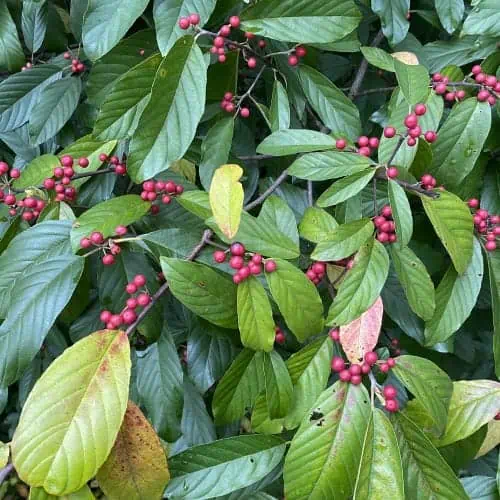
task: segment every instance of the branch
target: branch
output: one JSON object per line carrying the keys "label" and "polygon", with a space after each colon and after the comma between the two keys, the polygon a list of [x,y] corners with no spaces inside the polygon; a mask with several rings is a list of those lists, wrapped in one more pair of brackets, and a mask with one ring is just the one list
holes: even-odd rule
{"label": "branch", "polygon": [[5,468],[0,469],[0,485],[2,484],[9,475],[14,469],[14,467],[12,463],[9,464],[4,467]]}
{"label": "branch", "polygon": [[314,202],[313,197],[313,184],[311,180],[308,180],[307,183],[308,204],[311,208],[312,207]]}
{"label": "branch", "polygon": [[244,210],[248,211],[254,208],[259,205],[267,199],[280,185],[288,176],[288,171],[284,170],[265,192],[253,201],[247,204],[244,208]]}
{"label": "branch", "polygon": [[[349,99],[353,99],[357,96],[362,84],[368,68],[368,61],[364,57],[359,68],[348,95]],[[376,47],[382,42],[384,35],[381,29],[377,34],[372,42],[371,47]]]}
{"label": "branch", "polygon": [[[169,283],[165,282],[152,297],[150,303],[144,307],[137,317],[137,319],[126,329],[125,333],[129,336],[138,326],[160,298],[169,288]],[[186,257],[185,261],[194,261],[203,248],[208,244],[214,232],[208,229],[204,231],[201,241],[193,248],[190,254]]]}
{"label": "branch", "polygon": [[[381,93],[390,92],[397,88],[396,86],[387,86],[389,87],[385,87],[370,89],[360,91],[356,93],[356,97],[368,95],[377,93]],[[352,87],[345,87],[340,89],[343,91],[350,91]]]}
{"label": "branch", "polygon": [[406,138],[406,135],[402,135],[401,137],[400,135],[398,142],[395,147],[389,159],[386,164],[388,166],[390,166],[392,163],[397,154],[397,153],[403,144]]}
{"label": "branch", "polygon": [[[432,198],[439,198],[439,193],[433,191],[429,191],[421,187],[420,183],[414,184],[409,183],[398,179],[391,179],[395,182],[408,191],[414,192]],[[385,170],[383,172],[377,171],[375,178],[381,179],[388,180]]]}

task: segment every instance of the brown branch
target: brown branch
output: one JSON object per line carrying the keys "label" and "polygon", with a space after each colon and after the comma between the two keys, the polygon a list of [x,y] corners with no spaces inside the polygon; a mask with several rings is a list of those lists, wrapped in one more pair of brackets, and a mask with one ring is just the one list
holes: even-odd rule
{"label": "brown branch", "polygon": [[254,208],[264,202],[280,185],[288,176],[288,171],[285,169],[271,185],[268,189],[263,192],[260,196],[253,201],[247,204],[244,208],[244,210],[248,211]]}
{"label": "brown branch", "polygon": [[[396,86],[386,86],[388,87],[383,87],[371,89],[360,91],[356,93],[356,97],[357,97],[379,93],[381,93],[390,92],[397,88]],[[344,91],[350,91],[352,87],[345,87],[340,90]]]}
{"label": "brown branch", "polygon": [[308,180],[307,183],[308,206],[312,207],[314,202],[313,197],[313,184],[311,180]]}
{"label": "brown branch", "polygon": [[403,144],[407,136],[408,135],[404,135],[400,136],[396,145],[389,159],[385,165],[390,166],[395,158],[399,150]]}
{"label": "brown branch", "polygon": [[[408,191],[414,192],[432,198],[439,198],[439,193],[433,191],[429,191],[421,187],[420,183],[414,184],[409,183],[398,179],[391,179],[395,182]],[[385,169],[382,171],[378,171],[375,176],[376,178],[381,179],[388,180]]]}
{"label": "brown branch", "polygon": [[12,463],[9,464],[4,467],[5,468],[0,469],[0,486],[4,481],[14,469],[14,467]]}

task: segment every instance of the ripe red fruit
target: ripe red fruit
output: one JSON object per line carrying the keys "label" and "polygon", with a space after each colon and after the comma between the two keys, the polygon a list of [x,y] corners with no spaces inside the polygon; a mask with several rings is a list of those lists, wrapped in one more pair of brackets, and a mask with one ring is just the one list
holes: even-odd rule
{"label": "ripe red fruit", "polygon": [[442,75],[440,73],[436,73],[432,76],[432,80],[435,82],[440,82],[442,79]]}
{"label": "ripe red fruit", "polygon": [[425,104],[420,103],[416,105],[415,106],[414,111],[417,116],[421,116],[425,114],[427,110]]}
{"label": "ripe red fruit", "polygon": [[412,137],[409,137],[407,140],[407,142],[408,146],[412,147],[416,145],[416,139]]}
{"label": "ripe red fruit", "polygon": [[496,103],[496,97],[492,95],[490,95],[487,100],[488,103],[492,106],[494,106]]}
{"label": "ripe red fruit", "polygon": [[385,373],[389,372],[390,368],[388,364],[386,363],[384,363],[380,365],[379,368],[381,372]]}
{"label": "ripe red fruit", "polygon": [[243,257],[236,255],[237,256],[234,255],[230,258],[229,263],[230,267],[237,270],[241,269],[243,267],[244,263]]}
{"label": "ripe red fruit", "polygon": [[129,309],[134,309],[138,307],[137,299],[132,297],[128,299],[127,298],[126,304]]}
{"label": "ripe red fruit", "polygon": [[387,218],[392,217],[392,210],[390,206],[389,205],[385,205],[382,209],[381,214],[382,216]]}
{"label": "ripe red fruit", "polygon": [[70,178],[74,176],[74,169],[71,167],[64,167],[63,170],[64,176]]}
{"label": "ripe red fruit", "polygon": [[143,274],[139,274],[134,277],[133,282],[138,288],[143,287],[146,283],[146,278]]}
{"label": "ripe red fruit", "polygon": [[112,314],[111,312],[107,310],[103,310],[100,314],[100,320],[105,323],[109,322],[111,320]]}
{"label": "ripe red fruit", "polygon": [[238,242],[234,242],[230,247],[230,251],[233,256],[243,256],[245,253],[245,246]]}
{"label": "ripe red fruit", "polygon": [[385,243],[389,241],[389,234],[385,232],[379,232],[377,235],[377,240],[382,243]]}
{"label": "ripe red fruit", "polygon": [[246,37],[244,38],[251,39],[255,38],[256,35],[254,33],[250,32],[245,32],[244,36]]}
{"label": "ripe red fruit", "polygon": [[336,148],[340,150],[342,150],[346,147],[347,143],[345,139],[337,139],[336,142]]}
{"label": "ripe red fruit", "polygon": [[248,67],[252,69],[256,67],[257,66],[257,62],[256,58],[252,57],[250,57],[247,62]]}
{"label": "ripe red fruit", "polygon": [[80,247],[84,249],[85,249],[89,248],[92,244],[91,240],[89,238],[85,237],[80,240]]}
{"label": "ripe red fruit", "polygon": [[322,262],[315,262],[312,266],[312,268],[313,272],[319,275],[324,274],[326,270],[326,265]]}
{"label": "ripe red fruit", "polygon": [[190,26],[190,22],[189,18],[185,17],[183,17],[179,19],[178,23],[179,27],[183,30],[187,30]]}
{"label": "ripe red fruit", "polygon": [[439,83],[439,84],[435,86],[435,90],[436,94],[441,95],[446,93],[447,89],[447,88],[446,84],[442,83]]}
{"label": "ripe red fruit", "polygon": [[111,254],[107,254],[103,256],[102,261],[103,265],[109,266],[107,265],[113,265],[115,262],[115,257]]}
{"label": "ripe red fruit", "polygon": [[251,272],[250,268],[247,266],[243,266],[238,272],[237,274],[241,277],[242,281],[246,279],[250,276]]}
{"label": "ripe red fruit", "polygon": [[288,64],[291,66],[297,66],[299,61],[298,57],[296,55],[292,54],[290,54],[288,58]]}
{"label": "ripe red fruit", "polygon": [[307,51],[305,47],[301,46],[297,46],[295,50],[296,55],[300,58],[302,58],[306,56],[307,55]]}
{"label": "ripe red fruit", "polygon": [[224,251],[220,250],[216,250],[213,254],[214,261],[218,263],[222,263],[225,262],[226,258],[226,255]]}
{"label": "ripe red fruit", "polygon": [[228,37],[230,34],[231,30],[231,26],[229,25],[223,25],[219,31],[219,35],[224,37]]}
{"label": "ripe red fruit", "polygon": [[386,173],[388,178],[392,179],[396,178],[399,174],[397,167],[392,166],[388,168],[387,169]]}
{"label": "ripe red fruit", "polygon": [[317,277],[316,273],[311,269],[308,269],[305,274],[309,280],[313,281],[318,278]]}
{"label": "ripe red fruit", "polygon": [[262,255],[258,254],[254,254],[251,259],[252,262],[256,264],[261,264],[263,259]]}
{"label": "ripe red fruit", "polygon": [[487,241],[485,244],[485,249],[490,252],[496,250],[497,246],[495,241]]}
{"label": "ripe red fruit", "polygon": [[384,136],[387,138],[393,138],[396,134],[396,129],[393,127],[386,127],[384,130]]}
{"label": "ripe red fruit", "polygon": [[234,28],[239,28],[240,24],[240,18],[237,16],[231,16],[229,20],[229,24]]}
{"label": "ripe red fruit", "polygon": [[342,357],[338,356],[334,356],[332,360],[331,365],[332,371],[339,373],[345,369],[345,363]]}
{"label": "ripe red fruit", "polygon": [[338,342],[340,339],[340,333],[338,328],[334,328],[329,331],[329,335],[332,340],[336,342]]}
{"label": "ripe red fruit", "polygon": [[241,283],[242,279],[240,275],[239,277],[239,274],[235,274],[234,276],[233,274],[233,281],[236,285],[237,284]]}
{"label": "ripe red fruit", "polygon": [[466,96],[466,94],[464,90],[459,90],[454,94],[456,94],[456,98],[459,100],[463,100]]}
{"label": "ripe red fruit", "polygon": [[362,381],[362,376],[360,375],[352,375],[350,380],[351,384],[356,385],[360,385]]}
{"label": "ripe red fruit", "polygon": [[89,163],[89,162],[88,158],[82,157],[83,158],[79,158],[78,163],[80,167],[84,168],[88,167]]}
{"label": "ripe red fruit", "polygon": [[475,78],[476,82],[481,84],[485,82],[486,80],[486,75],[483,73],[481,72],[476,75],[475,74]]}
{"label": "ripe red fruit", "polygon": [[250,268],[250,273],[253,275],[259,275],[262,271],[262,266],[259,264],[255,264],[255,263],[251,261],[248,265],[249,270]]}
{"label": "ripe red fruit", "polygon": [[471,70],[472,74],[475,75],[480,74],[482,70],[480,65],[474,65]]}
{"label": "ripe red fruit", "polygon": [[148,305],[151,301],[151,297],[146,293],[142,293],[138,295],[137,299],[138,305],[143,307]]}
{"label": "ripe red fruit", "polygon": [[392,358],[388,358],[386,361],[387,365],[391,368],[392,368],[396,365],[396,361]]}
{"label": "ripe red fruit", "polygon": [[390,385],[386,385],[383,389],[384,398],[387,399],[395,399],[397,396],[397,390],[394,386]]}
{"label": "ripe red fruit", "polygon": [[370,365],[366,362],[361,365],[361,369],[362,373],[366,375],[366,374],[370,373],[371,369],[371,365]]}
{"label": "ripe red fruit", "polygon": [[487,101],[490,95],[488,91],[486,90],[482,90],[478,92],[477,96],[477,100],[481,102],[483,102]]}
{"label": "ripe red fruit", "polygon": [[230,102],[225,105],[225,111],[229,113],[234,113],[235,109],[236,109],[234,104]]}
{"label": "ripe red fruit", "polygon": [[349,382],[351,379],[351,374],[348,369],[347,371],[346,369],[340,372],[339,375],[340,380],[344,382]]}
{"label": "ripe red fruit", "polygon": [[102,152],[99,156],[99,160],[100,162],[104,162],[108,161],[108,155],[103,153]]}
{"label": "ripe red fruit", "polygon": [[375,364],[377,362],[378,358],[378,356],[376,352],[370,351],[365,354],[364,358],[367,364],[371,366]]}
{"label": "ripe red fruit", "polygon": [[369,138],[366,136],[360,136],[357,141],[357,144],[361,147],[365,147],[369,146]]}
{"label": "ripe red fruit", "polygon": [[493,228],[493,234],[496,236],[500,236],[500,226],[498,226]]}
{"label": "ripe red fruit", "polygon": [[126,234],[127,232],[127,227],[123,225],[120,225],[115,228],[115,234],[119,236],[122,236]]}
{"label": "ripe red fruit", "polygon": [[54,189],[55,185],[55,181],[51,178],[48,178],[44,180],[43,184],[46,189],[51,190],[49,189]]}
{"label": "ripe red fruit", "polygon": [[369,147],[361,147],[358,149],[358,153],[363,156],[369,157],[371,155],[371,151]]}
{"label": "ripe red fruit", "polygon": [[404,121],[405,126],[410,129],[416,127],[418,123],[418,119],[416,115],[412,113],[407,115]]}
{"label": "ripe red fruit", "polygon": [[20,177],[21,173],[19,169],[15,168],[12,168],[10,172],[10,177],[16,179]]}
{"label": "ripe red fruit", "polygon": [[189,15],[189,21],[191,25],[198,25],[200,22],[200,15],[196,13],[193,13]]}
{"label": "ripe red fruit", "polygon": [[129,294],[133,294],[137,292],[137,286],[133,283],[128,283],[125,288],[127,293]]}
{"label": "ripe red fruit", "polygon": [[283,332],[280,331],[275,334],[275,341],[276,343],[281,345],[285,343],[286,339],[286,338]]}
{"label": "ripe red fruit", "polygon": [[436,141],[437,137],[437,136],[436,132],[432,131],[427,131],[426,133],[425,131],[424,137],[427,142],[432,143]]}
{"label": "ripe red fruit", "polygon": [[397,400],[393,399],[388,399],[390,400],[386,400],[385,405],[386,410],[389,412],[394,413],[398,411],[399,409],[399,404]]}
{"label": "ripe red fruit", "polygon": [[170,204],[172,199],[169,195],[163,195],[162,198],[162,203],[165,204]]}
{"label": "ripe red fruit", "polygon": [[103,243],[104,241],[104,237],[102,233],[97,231],[93,232],[92,232],[90,236],[90,240],[95,244],[98,245]]}
{"label": "ripe red fruit", "polygon": [[230,101],[232,100],[234,96],[232,92],[226,92],[224,95],[224,100],[226,101]]}
{"label": "ripe red fruit", "polygon": [[250,115],[250,110],[247,108],[241,108],[240,113],[241,117],[244,118],[248,118]]}
{"label": "ripe red fruit", "polygon": [[53,172],[54,176],[57,178],[62,178],[64,175],[64,169],[60,167],[56,167]]}
{"label": "ripe red fruit", "polygon": [[64,167],[72,167],[74,162],[74,160],[72,156],[68,155],[64,155],[60,160],[61,165]]}
{"label": "ripe red fruit", "polygon": [[0,161],[0,175],[6,174],[7,173],[9,169],[9,165],[5,162],[4,161]]}
{"label": "ripe red fruit", "polygon": [[445,95],[445,100],[449,102],[454,102],[456,98],[456,93],[454,92],[447,92]]}
{"label": "ripe red fruit", "polygon": [[111,323],[112,327],[112,328],[116,328],[120,326],[123,322],[123,320],[122,316],[118,314],[113,314],[115,315],[112,315],[109,322]]}
{"label": "ripe red fruit", "polygon": [[483,220],[487,220],[489,214],[487,210],[483,209],[479,209],[478,211],[477,209],[476,215],[477,215]]}
{"label": "ripe red fruit", "polygon": [[428,174],[424,174],[421,178],[421,183],[427,185],[433,184],[432,183],[434,179],[432,175]]}
{"label": "ripe red fruit", "polygon": [[217,36],[213,41],[213,45],[218,48],[224,47],[225,41],[223,37],[221,36]]}
{"label": "ripe red fruit", "polygon": [[275,261],[273,260],[268,260],[265,264],[265,271],[269,273],[275,272],[277,268],[277,265]]}
{"label": "ripe red fruit", "polygon": [[376,228],[381,228],[382,226],[386,221],[385,217],[381,216],[376,216],[375,218],[374,216],[373,222]]}
{"label": "ripe red fruit", "polygon": [[352,364],[349,369],[351,375],[359,375],[362,373],[361,370],[361,366],[358,364]]}
{"label": "ripe red fruit", "polygon": [[417,138],[421,135],[422,131],[422,130],[420,126],[417,126],[409,130],[408,132],[410,136],[410,137]]}
{"label": "ripe red fruit", "polygon": [[369,147],[373,149],[375,149],[379,147],[379,139],[376,137],[370,137],[369,142]]}
{"label": "ripe red fruit", "polygon": [[133,323],[137,319],[137,315],[134,310],[130,309],[126,309],[122,314],[123,319],[124,323],[129,325]]}

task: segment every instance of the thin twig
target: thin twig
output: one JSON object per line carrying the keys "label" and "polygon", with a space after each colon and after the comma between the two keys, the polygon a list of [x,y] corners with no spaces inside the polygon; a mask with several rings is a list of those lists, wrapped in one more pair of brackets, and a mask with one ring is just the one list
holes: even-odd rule
{"label": "thin twig", "polygon": [[399,150],[403,144],[406,138],[406,135],[401,135],[403,136],[400,136],[396,145],[389,159],[386,164],[388,165],[386,166],[391,166],[391,165]]}
{"label": "thin twig", "polygon": [[373,200],[374,216],[377,215],[377,179],[375,176],[373,179]]}
{"label": "thin twig", "polygon": [[12,463],[10,463],[0,470],[0,486],[4,481],[14,469],[14,467]]}
{"label": "thin twig", "polygon": [[[391,179],[395,182],[405,189],[405,190],[413,192],[432,198],[439,198],[439,193],[434,191],[429,191],[421,187],[420,183],[414,184],[409,183],[398,179]],[[385,170],[376,172],[376,178],[381,179],[388,180]]]}
{"label": "thin twig", "polygon": [[[368,67],[368,61],[364,57],[359,68],[348,95],[350,99],[356,98],[361,87],[367,71]],[[381,42],[384,36],[382,30],[380,30],[375,37],[370,47],[377,47]]]}
{"label": "thin twig", "polygon": [[[379,88],[369,89],[357,92],[356,97],[357,97],[379,93],[381,93],[390,92],[397,88],[396,86],[386,86],[388,87],[383,87]],[[343,91],[350,91],[352,87],[345,87],[340,89]]]}
{"label": "thin twig", "polygon": [[260,155],[255,155],[237,156],[239,157],[237,158],[243,161],[249,161],[253,160],[258,161],[262,161],[274,158],[274,156],[265,154],[266,155]]}
{"label": "thin twig", "polygon": [[257,74],[254,80],[250,86],[244,94],[239,98],[238,105],[238,110],[240,109],[241,105],[241,104],[246,98],[250,96],[253,90],[267,67],[266,65],[263,65]]}
{"label": "thin twig", "polygon": [[308,180],[307,183],[308,204],[311,208],[313,205],[313,184],[311,180]]}
{"label": "thin twig", "polygon": [[247,204],[244,208],[244,210],[248,211],[254,208],[259,205],[269,197],[280,185],[288,176],[288,171],[284,170],[265,192],[253,201]]}

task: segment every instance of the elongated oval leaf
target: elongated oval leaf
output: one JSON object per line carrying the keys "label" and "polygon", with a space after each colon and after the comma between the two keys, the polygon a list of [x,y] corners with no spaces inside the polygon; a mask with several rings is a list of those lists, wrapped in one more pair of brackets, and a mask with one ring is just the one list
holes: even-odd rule
{"label": "elongated oval leaf", "polygon": [[103,234],[105,238],[111,236],[115,233],[115,228],[119,225],[123,225],[127,226],[137,221],[148,212],[151,206],[149,202],[143,201],[138,195],[125,195],[101,203],[88,210],[75,220],[71,233],[71,241],[74,252],[80,248],[80,241],[83,237],[87,237],[94,231],[99,231]]}
{"label": "elongated oval leaf", "polygon": [[131,27],[136,20],[142,13],[148,4],[148,0],[93,0],[89,4],[84,17],[84,22],[82,30],[83,42],[85,49],[85,53],[93,60],[99,59],[110,51],[121,39]]}
{"label": "elongated oval leaf", "polygon": [[498,22],[500,21],[500,10],[498,4],[493,0],[482,0],[484,1],[474,3],[475,7],[467,17],[464,23],[462,32],[465,34],[474,34],[498,36],[499,32]]}
{"label": "elongated oval leaf", "polygon": [[0,7],[0,67],[10,72],[19,70],[24,63],[25,58],[14,21],[11,16],[7,2],[1,2]]}
{"label": "elongated oval leaf", "polygon": [[237,321],[236,286],[228,279],[224,278],[215,271],[204,265],[171,258],[161,258],[162,269],[167,280],[170,284],[170,289],[176,298],[196,314],[217,325],[227,328],[237,328]]}
{"label": "elongated oval leaf", "polygon": [[[442,25],[448,33],[452,34],[457,29],[463,18],[465,8],[463,0],[443,0],[436,3],[436,10]],[[482,19],[486,20],[488,16],[483,16]],[[482,30],[480,34],[483,34]]]}
{"label": "elongated oval leaf", "polygon": [[[279,463],[285,452],[286,445],[284,441],[278,437],[258,435],[243,435],[220,440],[207,444],[191,448],[173,457],[169,461],[172,477],[165,494],[172,499],[180,499],[195,498],[200,500],[212,498],[223,495],[257,482],[265,476]],[[232,478],[229,482],[225,480],[228,475]]]}
{"label": "elongated oval leaf", "polygon": [[264,356],[264,375],[265,395],[270,419],[276,419],[284,417],[288,412],[292,398],[293,388],[291,379],[285,363],[279,354],[274,350]]}
{"label": "elongated oval leaf", "polygon": [[[138,182],[152,177],[158,173],[168,169],[173,162],[182,158],[192,141],[204,110],[206,87],[206,66],[202,53],[193,36],[185,36],[178,41],[162,62],[156,74],[151,93],[151,97],[141,116],[135,133],[130,144],[130,156],[128,162],[128,170],[134,181]],[[184,118],[179,121],[179,115]]]}
{"label": "elongated oval leaf", "polygon": [[470,262],[473,251],[473,224],[472,217],[468,208],[465,203],[452,193],[442,191],[438,199],[433,199],[425,196],[421,197],[424,208],[436,232],[449,254],[456,269],[459,274],[463,274],[466,270]]}
{"label": "elongated oval leaf", "polygon": [[53,169],[60,166],[60,161],[57,156],[50,154],[42,155],[35,158],[23,169],[22,176],[15,180],[13,184],[16,189],[25,189],[29,187],[34,187],[39,185],[48,177],[53,177]]}
{"label": "elongated oval leaf", "polygon": [[23,37],[27,47],[33,53],[39,50],[45,37],[47,27],[48,13],[48,6],[46,0],[28,0],[23,3],[21,23],[23,33]]}
{"label": "elongated oval leaf", "polygon": [[[357,470],[361,455],[363,439],[368,423],[370,414],[369,397],[363,385],[358,386],[337,382],[334,386],[325,390],[314,404],[313,409],[316,414],[321,415],[318,420],[306,415],[293,439],[286,457],[284,471],[285,493],[288,500],[308,498],[348,498],[353,494]],[[307,474],[300,472],[307,469]]]}
{"label": "elongated oval leaf", "polygon": [[469,316],[476,302],[480,291],[483,278],[483,259],[479,242],[474,239],[474,251],[471,262],[462,276],[458,275],[457,271],[451,266],[442,279],[436,291],[436,307],[433,317],[426,323],[425,336],[426,344],[430,345],[447,340],[453,333],[457,331]]}
{"label": "elongated oval leaf", "polygon": [[143,111],[149,99],[155,76],[162,59],[159,54],[155,54],[131,69],[120,77],[113,89],[107,96],[103,103],[96,121],[93,133],[95,137],[101,140],[122,139],[126,138],[132,134]]}
{"label": "elongated oval leaf", "polygon": [[18,426],[12,441],[12,456],[16,470],[23,480],[33,486],[41,486],[52,495],[64,495],[80,489],[97,471],[104,462],[113,446],[125,413],[128,395],[131,364],[129,342],[125,332],[103,330],[88,336],[69,348],[52,363],[37,382],[23,408]]}
{"label": "elongated oval leaf", "polygon": [[287,93],[284,86],[279,80],[275,80],[273,88],[270,110],[271,131],[275,132],[279,130],[288,129],[290,126],[290,105]]}
{"label": "elongated oval leaf", "polygon": [[355,257],[354,266],[347,274],[339,288],[338,294],[328,312],[327,324],[341,326],[349,323],[357,318],[366,311],[375,301],[380,294],[388,274],[389,266],[389,259],[385,248],[377,240],[372,240],[362,246]]}
{"label": "elongated oval leaf", "polygon": [[340,341],[343,349],[347,357],[351,363],[359,363],[364,359],[364,355],[368,352],[373,351],[378,341],[382,323],[383,309],[382,299],[379,297],[372,306],[359,317],[350,323],[340,328]]}
{"label": "elongated oval leaf", "polygon": [[391,209],[396,228],[397,241],[394,246],[405,247],[411,239],[413,231],[413,219],[410,205],[406,194],[403,188],[396,182],[389,179],[388,182],[388,191]]}
{"label": "elongated oval leaf", "polygon": [[272,195],[266,199],[262,206],[258,216],[258,220],[266,225],[277,227],[281,233],[285,235],[297,245],[299,245],[299,235],[297,227],[297,219],[292,209],[284,199],[276,195]]}
{"label": "elongated oval leaf", "polygon": [[139,408],[129,400],[121,427],[109,456],[99,470],[96,477],[102,490],[110,500],[118,500],[125,496],[130,499],[137,500],[144,498],[158,499],[162,497],[165,486],[170,477],[164,450],[155,432]]}
{"label": "elongated oval leaf", "polygon": [[396,75],[400,88],[408,103],[414,105],[426,99],[429,90],[429,76],[428,71],[423,65],[414,65],[406,64],[395,58],[394,59],[394,64]]}
{"label": "elongated oval leaf", "polygon": [[405,500],[403,471],[399,447],[394,429],[390,421],[381,410],[374,408],[365,436],[357,480],[353,499],[362,500],[370,498],[381,498],[387,496],[392,499],[399,500]]}
{"label": "elongated oval leaf", "polygon": [[273,347],[275,335],[273,315],[271,306],[264,288],[258,279],[253,276],[251,276],[239,284],[237,294],[238,322],[242,344],[246,347],[256,350],[263,350],[267,352],[271,351]]}
{"label": "elongated oval leaf", "polygon": [[409,22],[407,19],[407,14],[410,7],[410,0],[397,0],[393,2],[386,2],[383,0],[371,0],[371,8],[380,18],[383,32],[391,45],[395,45],[404,40],[408,32],[409,26]]}
{"label": "elongated oval leaf", "polygon": [[242,168],[237,165],[223,165],[215,171],[211,185],[209,194],[210,204],[215,221],[221,230],[228,239],[232,239],[237,234],[240,223],[244,196],[242,184],[239,181],[243,173]]}
{"label": "elongated oval leaf", "polygon": [[343,179],[337,181],[329,188],[325,192],[321,194],[317,201],[318,206],[323,207],[327,207],[338,204],[354,196],[364,189],[374,176],[377,171],[373,168],[369,168],[343,178]]}
{"label": "elongated oval leaf", "polygon": [[[323,327],[323,307],[321,299],[314,284],[298,269],[293,265],[281,259],[276,259],[277,269],[271,273],[266,273],[266,278],[272,295],[289,328],[300,341],[303,341],[310,336],[320,332]],[[301,298],[301,307],[297,309],[296,299],[299,295]]]}
{"label": "elongated oval leaf", "polygon": [[257,152],[261,154],[270,154],[274,156],[286,156],[304,152],[321,151],[335,148],[335,140],[329,136],[320,132],[309,130],[288,129],[275,132],[266,138],[257,148]]}
{"label": "elongated oval leaf", "polygon": [[389,54],[380,48],[374,47],[365,46],[361,47],[361,51],[366,60],[372,65],[389,72],[394,72],[394,58]]}

